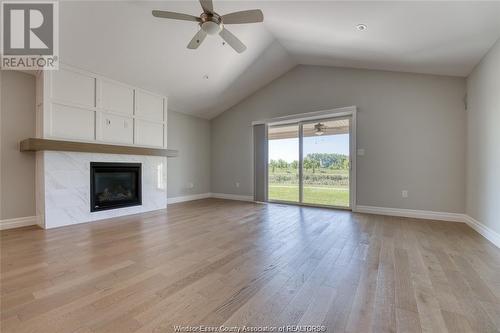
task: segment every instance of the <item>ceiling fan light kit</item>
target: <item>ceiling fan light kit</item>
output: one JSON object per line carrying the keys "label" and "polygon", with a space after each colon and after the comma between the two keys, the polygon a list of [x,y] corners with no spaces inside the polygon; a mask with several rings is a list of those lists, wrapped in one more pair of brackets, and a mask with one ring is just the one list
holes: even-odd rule
{"label": "ceiling fan light kit", "polygon": [[198,17],[187,14],[166,11],[154,10],[152,12],[153,16],[163,18],[189,21],[198,22],[200,29],[187,45],[187,49],[197,49],[207,35],[214,35],[219,34],[223,41],[231,46],[236,52],[241,53],[246,50],[246,46],[234,35],[230,31],[226,29],[225,25],[230,24],[242,24],[263,22],[263,15],[262,11],[258,9],[241,11],[228,14],[222,16],[216,13],[213,9],[213,5],[212,0],[199,0],[204,13]]}
{"label": "ceiling fan light kit", "polygon": [[219,34],[222,29],[223,29],[223,25],[222,24],[218,24],[212,21],[208,21],[201,24],[201,29],[203,29],[207,34],[212,35]]}

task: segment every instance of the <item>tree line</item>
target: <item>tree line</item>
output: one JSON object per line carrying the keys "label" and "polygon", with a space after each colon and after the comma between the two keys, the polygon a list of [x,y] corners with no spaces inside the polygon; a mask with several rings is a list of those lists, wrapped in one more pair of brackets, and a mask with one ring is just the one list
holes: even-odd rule
{"label": "tree line", "polygon": [[[346,155],[334,153],[312,153],[306,155],[303,162],[303,166],[305,170],[310,170],[314,173],[316,169],[325,168],[335,170],[345,170],[349,168],[349,157]],[[269,165],[273,173],[277,169],[298,169],[298,162],[299,161],[295,160],[290,163],[282,159],[275,160],[271,159]]]}

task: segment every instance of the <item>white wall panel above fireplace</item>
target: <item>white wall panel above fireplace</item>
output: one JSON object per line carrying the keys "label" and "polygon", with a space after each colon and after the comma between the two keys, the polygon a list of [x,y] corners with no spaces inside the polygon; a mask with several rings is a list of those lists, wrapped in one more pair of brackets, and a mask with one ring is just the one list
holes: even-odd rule
{"label": "white wall panel above fireplace", "polygon": [[164,132],[163,124],[143,120],[139,119],[135,119],[135,143],[139,145],[150,146],[155,146],[159,147],[163,146]]}
{"label": "white wall panel above fireplace", "polygon": [[142,90],[136,90],[136,96],[135,115],[152,121],[161,122],[165,119],[164,115],[164,111],[163,98],[160,96],[146,92]]}
{"label": "white wall panel above fireplace", "polygon": [[131,145],[133,142],[133,120],[131,117],[127,117],[106,113],[103,112],[100,117],[101,125],[101,140],[112,143],[129,144]]}
{"label": "white wall panel above fireplace", "polygon": [[112,81],[106,79],[102,79],[101,81],[100,102],[100,106],[105,110],[107,110],[128,115],[133,115],[134,111],[134,88]]}
{"label": "white wall panel above fireplace", "polygon": [[54,137],[81,140],[87,140],[91,141],[95,139],[95,111],[89,110],[84,108],[62,105],[54,103],[51,107],[52,115],[51,113],[50,131]]}
{"label": "white wall panel above fireplace", "polygon": [[56,71],[53,71],[52,75],[51,94],[52,99],[55,100],[72,104],[90,107],[95,107],[95,83],[96,79],[92,75],[79,71],[75,71],[67,68]]}

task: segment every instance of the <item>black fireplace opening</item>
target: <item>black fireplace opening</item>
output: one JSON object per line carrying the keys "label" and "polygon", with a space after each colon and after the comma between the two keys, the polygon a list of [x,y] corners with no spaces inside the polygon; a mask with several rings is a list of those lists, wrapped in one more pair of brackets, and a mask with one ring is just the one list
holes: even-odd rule
{"label": "black fireplace opening", "polygon": [[141,163],[119,163],[97,162],[90,162],[90,194],[91,198],[90,203],[91,212],[140,205],[142,204],[141,189]]}

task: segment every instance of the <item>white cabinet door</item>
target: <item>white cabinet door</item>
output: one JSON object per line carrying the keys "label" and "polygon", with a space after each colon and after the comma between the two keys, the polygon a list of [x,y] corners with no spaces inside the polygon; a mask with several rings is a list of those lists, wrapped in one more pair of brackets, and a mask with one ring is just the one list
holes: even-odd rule
{"label": "white cabinet door", "polygon": [[78,72],[65,69],[60,69],[57,71],[52,71],[52,88],[51,97],[57,101],[59,101],[75,105],[90,107],[95,107],[95,78]]}
{"label": "white cabinet door", "polygon": [[102,113],[101,118],[101,131],[102,140],[106,142],[114,143],[118,143],[133,144],[133,119],[128,117],[124,117],[106,113]]}
{"label": "white cabinet door", "polygon": [[136,106],[135,115],[139,117],[145,118],[154,121],[164,121],[163,106],[163,98],[159,96],[145,92],[141,90],[136,90]]}
{"label": "white cabinet door", "polygon": [[71,139],[86,140],[90,141],[95,139],[95,111],[88,110],[81,108],[72,107],[56,104],[52,104],[51,117],[51,136],[58,138]]}
{"label": "white cabinet door", "polygon": [[121,113],[128,115],[133,115],[134,99],[134,93],[133,89],[125,85],[117,83],[103,79],[100,81],[101,85],[101,107],[106,110]]}
{"label": "white cabinet door", "polygon": [[158,123],[136,119],[135,120],[135,144],[139,145],[150,146],[163,147],[163,137],[164,129],[162,123]]}

